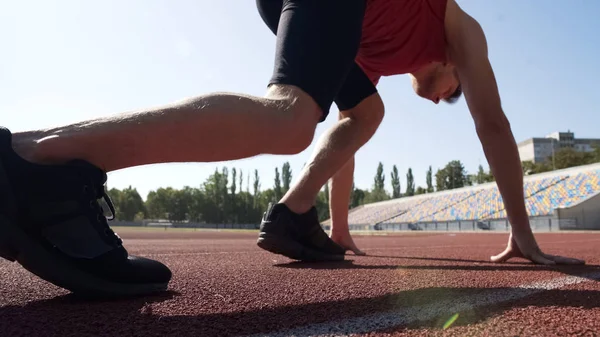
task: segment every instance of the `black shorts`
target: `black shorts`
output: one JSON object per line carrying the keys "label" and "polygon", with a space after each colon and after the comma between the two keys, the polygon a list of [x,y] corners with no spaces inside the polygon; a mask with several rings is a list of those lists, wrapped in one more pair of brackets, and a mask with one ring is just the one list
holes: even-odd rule
{"label": "black shorts", "polygon": [[367,0],[256,0],[259,13],[264,21],[277,38],[274,68],[269,84],[287,84],[297,86],[309,94],[323,111],[321,122],[326,119],[333,101],[341,111],[353,108],[366,98],[378,91],[355,61],[361,38],[362,26]]}

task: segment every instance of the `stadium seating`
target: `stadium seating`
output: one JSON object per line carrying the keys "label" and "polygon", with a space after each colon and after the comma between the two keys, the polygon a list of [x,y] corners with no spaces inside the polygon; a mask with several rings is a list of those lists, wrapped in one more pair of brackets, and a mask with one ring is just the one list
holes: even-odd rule
{"label": "stadium seating", "polygon": [[[404,197],[389,201],[367,205],[349,214],[349,224],[367,224],[390,223],[403,224],[449,221],[502,219],[506,217],[502,198],[495,183],[489,183],[483,185],[458,189],[454,191],[446,191],[411,197]],[[593,169],[570,172],[560,171],[555,174],[543,174],[539,177],[531,176],[524,181],[523,190],[527,210],[530,216],[551,215],[554,209],[558,207],[567,207],[586,199],[600,191],[600,169],[596,164]]]}

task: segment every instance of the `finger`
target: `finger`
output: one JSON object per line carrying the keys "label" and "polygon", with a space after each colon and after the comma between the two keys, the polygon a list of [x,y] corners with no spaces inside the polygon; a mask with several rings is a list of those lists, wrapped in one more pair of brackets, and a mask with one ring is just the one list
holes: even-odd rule
{"label": "finger", "polygon": [[557,264],[552,260],[548,258],[542,254],[536,253],[527,259],[530,259],[532,262],[545,265],[553,265]]}
{"label": "finger", "polygon": [[506,261],[512,258],[517,257],[517,255],[512,249],[508,248],[501,253],[490,257],[491,262],[497,263],[501,263]]}
{"label": "finger", "polygon": [[354,250],[353,251],[355,255],[364,256],[366,255],[366,253],[357,248]]}
{"label": "finger", "polygon": [[548,259],[553,260],[556,264],[577,265],[585,264],[585,261],[580,259],[566,257],[554,255],[546,254],[544,254]]}

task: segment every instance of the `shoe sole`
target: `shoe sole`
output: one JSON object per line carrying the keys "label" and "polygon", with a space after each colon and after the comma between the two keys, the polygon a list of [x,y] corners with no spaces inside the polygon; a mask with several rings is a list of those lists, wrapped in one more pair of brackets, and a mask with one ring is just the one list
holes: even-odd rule
{"label": "shoe sole", "polygon": [[342,261],[346,257],[343,255],[337,255],[327,254],[303,245],[295,241],[279,236],[267,233],[261,232],[257,241],[257,246],[269,252],[285,256],[291,259],[309,262],[332,261]]}
{"label": "shoe sole", "polygon": [[[91,297],[137,296],[166,291],[169,283],[121,283],[105,280],[75,268],[66,262],[57,254],[46,249],[29,239],[27,235],[11,221],[4,216],[0,215],[1,238],[0,243],[0,256],[12,262],[17,262],[30,272],[48,282],[82,296]],[[18,251],[13,247],[19,247]]]}
{"label": "shoe sole", "polygon": [[[91,297],[140,296],[165,291],[169,282],[161,283],[144,283],[140,284],[128,283],[121,283],[105,280],[75,268],[64,260],[60,255],[46,249],[40,244],[30,239],[28,235],[18,226],[4,215],[0,213],[0,257],[12,262],[17,262],[30,272],[48,282],[82,296]],[[9,190],[8,181],[0,162],[0,199],[7,203],[6,207],[10,209],[12,200]]]}

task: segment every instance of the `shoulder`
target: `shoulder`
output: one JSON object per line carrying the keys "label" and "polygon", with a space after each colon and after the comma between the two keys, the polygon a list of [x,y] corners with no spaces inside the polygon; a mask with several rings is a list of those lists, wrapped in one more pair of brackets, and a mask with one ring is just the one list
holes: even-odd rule
{"label": "shoulder", "polygon": [[445,15],[445,28],[448,47],[449,58],[455,63],[467,62],[468,54],[478,54],[487,56],[487,44],[483,30],[478,21],[467,13],[457,4],[455,0],[447,0],[447,5]]}

